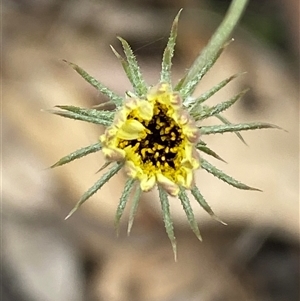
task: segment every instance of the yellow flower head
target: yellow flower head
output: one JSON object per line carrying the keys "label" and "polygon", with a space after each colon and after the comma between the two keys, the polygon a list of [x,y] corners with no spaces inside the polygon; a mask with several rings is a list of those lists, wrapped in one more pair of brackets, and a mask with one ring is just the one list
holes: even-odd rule
{"label": "yellow flower head", "polygon": [[108,160],[115,161],[125,160],[125,169],[128,176],[132,178],[140,180],[140,186],[143,191],[148,191],[153,188],[156,183],[160,184],[170,195],[175,196],[179,194],[179,185],[191,190],[194,176],[192,172],[200,166],[199,159],[195,146],[199,141],[199,130],[196,126],[187,112],[183,110],[181,97],[178,92],[172,92],[170,86],[164,82],[155,87],[151,88],[145,99],[133,98],[126,99],[122,108],[117,112],[113,123],[100,138],[102,145],[102,150]]}
{"label": "yellow flower head", "polygon": [[[229,36],[237,20],[235,14],[240,15],[246,2],[234,0],[227,19],[221,26],[184,76],[173,88],[171,84],[171,67],[177,33],[179,12],[174,20],[168,42],[163,55],[160,79],[158,86],[149,88],[144,80],[133,52],[128,43],[120,38],[126,58],[124,58],[112,47],[113,51],[121,63],[133,87],[133,92],[127,92],[127,98],[119,96],[112,91],[75,64],[69,63],[85,80],[110,99],[115,106],[115,111],[106,111],[101,105],[96,109],[81,108],[70,106],[58,106],[59,110],[53,110],[52,113],[65,117],[95,123],[106,127],[105,133],[100,137],[100,141],[76,151],[58,161],[53,167],[65,164],[94,152],[102,151],[107,160],[101,170],[112,164],[111,168],[101,176],[99,180],[84,193],[82,197],[67,217],[71,216],[83,203],[100,189],[111,178],[124,167],[126,173],[128,177],[116,211],[115,224],[117,230],[121,218],[132,191],[135,190],[129,215],[128,234],[131,229],[142,191],[149,191],[157,184],[158,190],[166,231],[172,244],[174,254],[176,260],[176,243],[169,206],[168,195],[178,196],[186,215],[191,228],[200,241],[201,237],[186,190],[190,190],[192,195],[202,208],[213,217],[220,221],[214,214],[197,187],[194,182],[194,171],[200,167],[221,180],[239,189],[250,190],[258,190],[244,184],[221,171],[203,157],[199,157],[199,152],[223,161],[201,138],[206,135],[233,132],[243,141],[240,131],[277,127],[266,123],[246,123],[232,124],[223,116],[223,112],[229,108],[244,95],[244,91],[214,106],[204,105],[204,102],[239,75],[234,75],[224,80],[198,97],[192,97],[198,83],[215,62],[226,45]],[[201,125],[203,120],[214,116],[222,123],[210,126]]]}

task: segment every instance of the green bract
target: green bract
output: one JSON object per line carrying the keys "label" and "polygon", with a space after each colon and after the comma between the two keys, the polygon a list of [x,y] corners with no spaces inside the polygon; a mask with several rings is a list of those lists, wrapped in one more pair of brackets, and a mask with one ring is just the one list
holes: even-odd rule
{"label": "green bract", "polygon": [[[192,97],[194,90],[203,77],[213,65],[224,49],[228,45],[229,37],[239,19],[246,4],[247,0],[234,0],[231,5],[227,15],[217,31],[181,80],[172,89],[171,76],[171,67],[177,33],[178,21],[181,10],[175,17],[168,42],[163,54],[161,74],[157,89],[148,86],[144,80],[134,54],[128,43],[123,38],[118,38],[123,46],[125,57],[123,57],[111,46],[114,53],[121,63],[133,88],[125,97],[118,96],[112,91],[75,64],[67,62],[82,77],[104,95],[108,97],[110,103],[115,105],[115,109],[111,111],[105,110],[102,104],[96,109],[81,108],[72,106],[58,106],[50,112],[64,117],[99,124],[106,127],[106,134],[102,136],[100,141],[80,149],[64,157],[51,167],[60,166],[94,152],[103,151],[108,160],[100,170],[110,167],[91,188],[87,190],[67,217],[71,216],[83,203],[95,193],[124,166],[128,176],[115,216],[115,226],[118,232],[119,223],[130,195],[134,190],[131,210],[129,216],[128,233],[129,235],[137,209],[141,193],[148,190],[157,184],[166,231],[171,242],[176,261],[176,244],[172,221],[169,208],[169,195],[177,195],[181,202],[191,228],[200,241],[201,237],[186,190],[190,190],[192,195],[203,209],[213,217],[219,221],[193,181],[193,171],[200,167],[226,183],[239,189],[250,190],[259,190],[242,183],[223,172],[197,154],[202,152],[219,160],[225,161],[204,142],[206,135],[225,133],[234,133],[244,143],[240,131],[279,127],[266,123],[248,123],[232,124],[223,116],[223,112],[236,103],[246,93],[246,89],[229,99],[214,106],[206,104],[207,100],[239,75],[234,75],[224,80],[200,96]],[[172,148],[181,152],[180,159],[176,153],[172,153],[173,158],[179,162],[176,166],[168,156],[164,159],[158,158],[169,152],[168,144],[159,140],[155,144],[160,153],[156,157],[145,153],[153,151],[144,147],[156,137],[150,135],[153,128],[153,121],[159,126],[163,124],[164,130],[169,123],[175,130],[173,134],[176,147]],[[222,125],[202,126],[203,119],[215,117],[221,121]],[[140,101],[149,101],[153,101],[147,110],[143,111],[139,106]],[[187,167],[179,170],[180,161],[185,162]],[[186,135],[188,131],[195,134],[193,139]],[[185,159],[184,152],[188,146],[190,150]],[[174,111],[173,115],[168,113],[165,108],[169,108]],[[166,165],[165,169],[160,167],[162,163]],[[135,120],[130,120],[130,116],[134,116]],[[181,143],[178,147],[176,138]],[[185,117],[186,123],[191,125],[185,126]],[[149,168],[154,164],[154,169]],[[173,104],[174,99],[178,101]]]}

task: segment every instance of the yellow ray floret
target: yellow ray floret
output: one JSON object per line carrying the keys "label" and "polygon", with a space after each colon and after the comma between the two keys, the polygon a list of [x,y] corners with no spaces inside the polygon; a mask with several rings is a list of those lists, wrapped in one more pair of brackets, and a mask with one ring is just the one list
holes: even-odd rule
{"label": "yellow ray floret", "polygon": [[195,146],[199,140],[199,131],[191,118],[187,112],[183,110],[182,101],[180,95],[176,92],[172,92],[168,84],[162,83],[150,89],[145,99],[131,98],[126,99],[122,108],[117,112],[113,123],[100,138],[103,148],[103,152],[107,159],[111,161],[125,161],[125,169],[128,176],[140,180],[140,186],[143,191],[148,191],[154,187],[156,183],[160,184],[170,195],[176,196],[179,192],[179,185],[189,189],[193,186],[194,172],[200,165],[200,161]]}

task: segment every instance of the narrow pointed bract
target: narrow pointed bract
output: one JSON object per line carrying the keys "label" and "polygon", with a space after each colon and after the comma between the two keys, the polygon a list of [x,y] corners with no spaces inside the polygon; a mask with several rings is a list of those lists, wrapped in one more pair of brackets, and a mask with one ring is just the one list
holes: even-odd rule
{"label": "narrow pointed bract", "polygon": [[162,65],[161,75],[160,78],[160,82],[164,82],[169,84],[170,86],[171,84],[171,73],[172,59],[174,54],[174,50],[176,42],[178,26],[178,23],[179,17],[182,11],[182,9],[181,9],[176,16],[173,22],[169,39],[166,47],[163,54]]}
{"label": "narrow pointed bract", "polygon": [[118,236],[119,232],[119,226],[120,220],[122,216],[129,197],[132,190],[134,186],[135,180],[130,178],[129,178],[125,184],[124,189],[124,190],[120,199],[119,205],[118,205],[115,217],[115,226],[117,234]]}
{"label": "narrow pointed bract", "polygon": [[84,70],[77,65],[72,63],[65,60],[62,61],[66,62],[69,65],[80,75],[90,84],[94,87],[100,92],[104,95],[108,97],[113,103],[118,106],[122,104],[122,97],[119,96],[112,91],[104,85],[98,81]]}
{"label": "narrow pointed bract", "polygon": [[281,129],[281,128],[275,125],[267,123],[261,123],[258,122],[254,123],[234,124],[229,124],[210,126],[203,126],[199,129],[202,135],[206,135],[222,133],[231,132],[237,132],[250,130],[265,129],[271,129],[269,128],[277,129]]}
{"label": "narrow pointed bract", "polygon": [[55,106],[61,110],[52,109],[54,110],[48,110],[50,113],[64,117],[72,119],[77,120],[88,122],[105,126],[109,126],[112,124],[114,116],[114,112],[108,111],[103,111],[105,110],[100,111],[95,109],[88,109],[80,108],[72,106]]}
{"label": "narrow pointed bract", "polygon": [[204,159],[202,157],[201,161],[201,165],[202,169],[203,169],[230,185],[235,187],[236,188],[246,190],[250,190],[261,191],[260,189],[254,188],[240,182],[241,181],[236,180],[230,176],[229,176],[222,171],[217,168]]}
{"label": "narrow pointed bract", "polygon": [[122,44],[126,57],[128,64],[128,72],[130,72],[131,76],[131,82],[133,86],[134,92],[135,92],[137,96],[145,96],[147,92],[147,86],[143,78],[135,56],[131,48],[127,42],[127,41],[120,37],[118,37],[118,38]]}
{"label": "narrow pointed bract", "polygon": [[172,246],[175,261],[177,261],[177,250],[176,239],[175,237],[173,224],[170,212],[168,197],[168,196],[164,189],[160,186],[158,186],[159,194],[159,199],[160,199],[163,216],[163,219],[165,227],[167,234]]}
{"label": "narrow pointed bract", "polygon": [[102,147],[99,141],[96,143],[83,148],[77,150],[62,158],[57,162],[50,167],[52,168],[57,167],[71,162],[82,157],[95,152],[100,151]]}
{"label": "narrow pointed bract", "polygon": [[136,86],[136,81],[130,65],[127,60],[124,59],[115,49],[111,44],[110,46],[111,48],[116,57],[118,58],[127,76],[127,77],[134,88],[134,90],[138,89],[134,86]]}
{"label": "narrow pointed bract", "polygon": [[201,112],[197,112],[192,116],[194,117],[196,121],[204,120],[205,119],[216,115],[220,113],[221,113],[229,108],[239,100],[248,90],[249,89],[246,89],[231,98],[227,101],[222,102],[212,107],[204,106],[201,111],[201,108],[199,111]]}
{"label": "narrow pointed bract", "polygon": [[180,200],[187,217],[189,223],[192,230],[195,234],[197,238],[201,241],[202,241],[202,237],[201,237],[197,222],[195,219],[193,211],[188,197],[184,189],[181,189],[178,196]]}
{"label": "narrow pointed bract", "polygon": [[91,187],[85,192],[75,206],[71,211],[66,217],[65,219],[68,219],[82,204],[94,194],[116,174],[123,166],[123,164],[119,163],[117,163],[106,173]]}
{"label": "narrow pointed bract", "polygon": [[199,106],[200,105],[211,97],[221,89],[223,88],[230,82],[234,79],[241,75],[245,73],[244,71],[243,73],[239,73],[229,77],[222,81],[218,84],[202,94],[198,97],[194,99],[193,103],[190,106],[192,107],[190,108],[191,114],[195,111],[197,111],[200,109]]}
{"label": "narrow pointed bract", "polygon": [[211,216],[216,220],[225,225],[227,225],[221,219],[217,217],[211,208],[205,200],[201,193],[200,192],[197,186],[194,186],[191,190],[191,192],[195,199],[204,210]]}
{"label": "narrow pointed bract", "polygon": [[[206,74],[214,64],[221,54],[223,52],[224,48],[223,47],[216,52],[218,53],[213,53],[211,58],[209,58],[207,52],[206,54],[205,48],[201,54],[201,57],[203,54],[203,59],[207,63],[202,63],[198,65],[202,67],[201,68],[198,72],[192,75],[192,73],[188,74],[192,69],[193,68],[189,69],[188,73],[185,79],[181,85],[179,90],[178,90],[183,97],[184,98],[188,97],[188,96],[193,94],[197,86],[200,81]],[[194,64],[198,64],[196,61]]]}
{"label": "narrow pointed bract", "polygon": [[[49,112],[64,117],[98,124],[106,128],[96,143],[80,149],[64,157],[51,167],[57,167],[100,150],[106,160],[98,172],[111,166],[94,185],[87,190],[66,218],[70,217],[85,201],[93,195],[123,167],[127,179],[115,214],[115,227],[118,235],[119,225],[128,200],[132,198],[127,232],[129,236],[137,211],[141,195],[158,187],[159,198],[166,232],[171,243],[175,260],[177,260],[177,250],[173,224],[170,211],[169,198],[178,196],[192,230],[200,241],[201,239],[199,228],[190,203],[188,191],[190,191],[197,202],[211,217],[224,224],[214,213],[195,184],[195,172],[202,169],[228,184],[238,189],[260,191],[233,178],[214,166],[201,156],[203,154],[225,162],[217,153],[208,146],[204,140],[206,135],[232,133],[245,143],[240,131],[274,128],[280,128],[272,124],[259,122],[233,124],[222,114],[232,106],[245,94],[245,90],[216,105],[210,106],[207,100],[241,74],[237,74],[228,77],[198,97],[193,95],[197,85],[214,64],[226,47],[231,43],[230,36],[242,13],[248,0],[233,0],[227,15],[216,32],[175,87],[172,86],[171,75],[172,60],[175,48],[180,10],[174,19],[167,44],[163,54],[160,78],[157,84],[149,87],[144,80],[134,53],[126,40],[119,38],[123,48],[124,58],[111,46],[112,50],[121,64],[132,86],[132,91],[126,91],[122,97],[117,95],[78,66],[72,63],[66,62],[89,83],[109,99],[106,103],[90,109],[71,106],[58,106]],[[202,124],[203,119],[216,117],[222,124],[206,126]],[[113,110],[108,110],[110,104],[114,104]]]}
{"label": "narrow pointed bract", "polygon": [[[215,117],[221,121],[223,123],[228,125],[232,125],[232,123],[226,118],[222,115],[221,114],[217,114],[213,117]],[[246,145],[248,144],[246,142],[240,133],[236,131],[234,133],[241,141],[242,142]]]}
{"label": "narrow pointed bract", "polygon": [[108,161],[104,163],[104,164],[99,168],[100,169],[95,172],[98,173],[105,169],[111,164],[113,163]]}
{"label": "narrow pointed bract", "polygon": [[223,159],[216,153],[208,147],[205,145],[198,144],[196,147],[198,150],[203,152],[219,160],[225,162],[223,163],[228,163]]}
{"label": "narrow pointed bract", "polygon": [[141,194],[142,190],[140,186],[137,186],[136,189],[134,196],[132,200],[131,209],[130,208],[129,219],[127,233],[128,237],[130,235],[131,229],[133,225],[134,220],[137,210],[140,199]]}

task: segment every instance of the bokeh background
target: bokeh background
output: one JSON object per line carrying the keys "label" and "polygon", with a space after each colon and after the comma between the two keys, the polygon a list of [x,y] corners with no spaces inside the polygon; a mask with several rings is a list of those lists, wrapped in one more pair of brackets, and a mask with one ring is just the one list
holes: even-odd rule
{"label": "bokeh background", "polygon": [[48,168],[61,157],[76,149],[94,143],[104,128],[54,116],[43,111],[59,104],[64,104],[90,107],[107,100],[63,63],[62,58],[76,63],[122,96],[130,86],[119,63],[110,50],[109,44],[120,50],[117,34],[127,39],[133,47],[148,84],[157,84],[161,57],[174,16],[180,8],[184,8],[181,18],[173,72],[174,82],[180,78],[222,20],[230,1],[209,0],[92,0],[2,0],[2,139],[2,220],[1,243],[2,259],[1,300],[6,301],[233,301],[299,301],[299,110],[299,0],[251,0],[242,21],[234,34],[235,42],[231,44],[197,89],[197,95],[226,77],[238,72],[248,71],[211,100],[211,104],[227,99],[235,93],[247,87],[252,88],[242,100],[226,113],[231,122],[264,121],[279,125],[287,131],[269,130],[245,133],[246,147],[234,135],[226,134],[205,139],[229,164],[213,162],[220,168],[236,178],[252,186],[260,188],[263,192],[240,191],[228,186],[200,170],[197,174],[197,184],[217,215],[229,225],[225,226],[213,220],[193,202],[193,206],[202,232],[203,242],[197,240],[189,228],[179,202],[175,199],[170,199],[178,246],[178,263],[174,262],[171,246],[164,229],[156,191],[143,195],[130,238],[126,236],[126,213],[122,220],[120,237],[116,237],[113,225],[114,215],[124,182],[124,175],[120,173],[68,220],[63,219],[81,196],[100,176],[96,172],[104,161],[100,152],[54,170]]}

